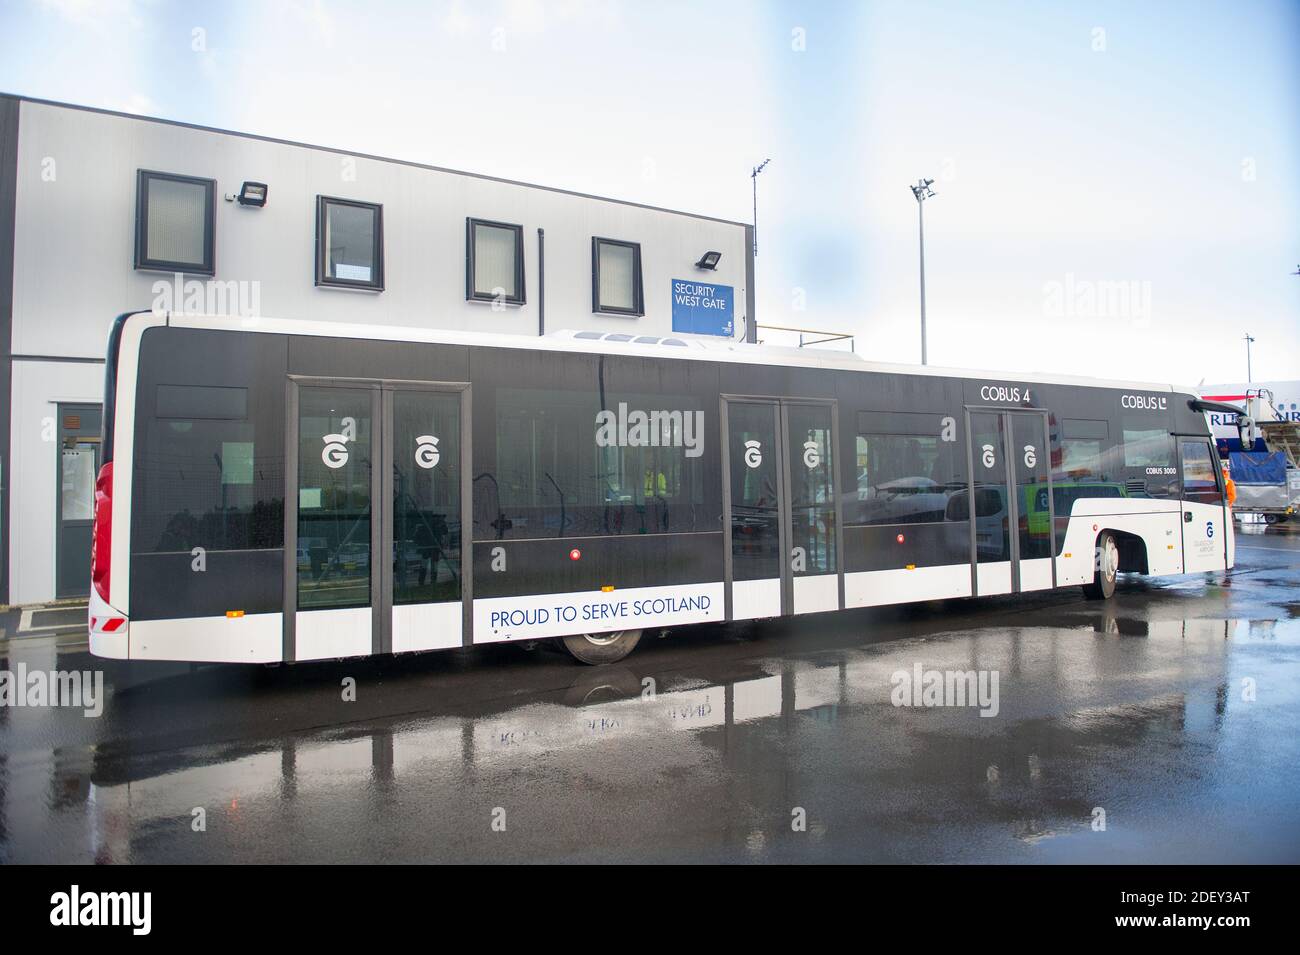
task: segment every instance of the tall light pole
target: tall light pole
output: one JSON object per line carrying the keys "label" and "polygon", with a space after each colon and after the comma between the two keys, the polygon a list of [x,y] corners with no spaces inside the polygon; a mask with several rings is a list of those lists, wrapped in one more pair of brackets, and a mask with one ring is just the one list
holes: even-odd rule
{"label": "tall light pole", "polygon": [[753,256],[757,257],[757,176],[771,160],[768,158],[752,169],[751,176],[753,187],[753,233],[752,248]]}
{"label": "tall light pole", "polygon": [[920,255],[920,304],[921,326],[921,365],[927,365],[927,359],[925,284],[923,206],[925,200],[936,195],[932,189],[933,179],[919,179],[916,185],[910,187],[918,203],[919,245]]}
{"label": "tall light pole", "polygon": [[1247,357],[1247,382],[1249,385],[1252,381],[1250,349],[1250,345],[1256,340],[1248,333],[1243,337],[1246,343]]}

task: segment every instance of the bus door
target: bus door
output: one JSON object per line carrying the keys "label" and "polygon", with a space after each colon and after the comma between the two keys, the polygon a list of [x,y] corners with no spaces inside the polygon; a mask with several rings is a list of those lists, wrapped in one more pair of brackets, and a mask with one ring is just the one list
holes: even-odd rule
{"label": "bus door", "polygon": [[470,640],[468,609],[471,596],[468,542],[469,385],[295,378],[289,382],[285,582],[285,659],[304,660],[463,646]]}
{"label": "bus door", "polygon": [[1056,584],[1052,542],[1056,503],[1052,484],[1046,411],[966,409],[966,425],[969,478],[965,511],[969,517],[973,593],[979,596],[1049,589]]}
{"label": "bus door", "polygon": [[1206,437],[1175,436],[1179,449],[1181,480],[1182,545],[1184,573],[1226,570],[1228,538],[1230,516],[1227,510],[1225,492],[1218,456]]}
{"label": "bus door", "polygon": [[839,525],[839,504],[835,490],[836,406],[832,401],[785,399],[723,398],[722,411],[724,442],[725,572],[727,619],[747,619],[839,609],[843,605]]}

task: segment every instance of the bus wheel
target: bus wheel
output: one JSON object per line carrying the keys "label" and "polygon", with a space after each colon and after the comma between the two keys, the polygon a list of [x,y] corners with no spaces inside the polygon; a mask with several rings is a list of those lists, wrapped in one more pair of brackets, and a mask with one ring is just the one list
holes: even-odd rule
{"label": "bus wheel", "polygon": [[1112,597],[1115,590],[1119,559],[1119,550],[1111,532],[1103,531],[1098,538],[1096,546],[1094,580],[1091,584],[1084,585],[1083,590],[1087,599],[1108,599]]}
{"label": "bus wheel", "polygon": [[616,662],[627,656],[637,646],[642,634],[641,629],[592,634],[580,634],[563,637],[564,647],[580,662],[592,665],[598,665]]}

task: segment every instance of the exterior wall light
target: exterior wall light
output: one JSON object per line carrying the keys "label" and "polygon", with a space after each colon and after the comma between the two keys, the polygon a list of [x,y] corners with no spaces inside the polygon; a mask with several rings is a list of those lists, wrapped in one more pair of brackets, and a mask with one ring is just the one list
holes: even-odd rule
{"label": "exterior wall light", "polygon": [[259,208],[266,205],[269,191],[266,183],[248,181],[244,181],[238,194],[225,194],[226,201],[236,201],[242,206],[248,206]]}
{"label": "exterior wall light", "polygon": [[695,263],[695,267],[702,270],[716,270],[721,257],[721,253],[717,251],[708,251]]}

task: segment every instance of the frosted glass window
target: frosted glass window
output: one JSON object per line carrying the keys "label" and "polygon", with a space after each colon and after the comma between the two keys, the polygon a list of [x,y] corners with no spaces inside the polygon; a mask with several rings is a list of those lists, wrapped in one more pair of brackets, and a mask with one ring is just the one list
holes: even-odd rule
{"label": "frosted glass window", "polygon": [[150,184],[148,210],[148,258],[157,260],[188,263],[199,263],[203,262],[206,215],[206,187],[200,184],[165,180],[155,180]]}
{"label": "frosted glass window", "polygon": [[508,300],[520,298],[517,286],[518,266],[517,257],[519,232],[514,228],[476,223],[473,230],[474,239],[473,262],[473,292],[475,297],[493,297],[502,296]]}
{"label": "frosted glass window", "polygon": [[211,273],[213,269],[213,200],[216,185],[213,181],[141,171],[138,180],[138,210],[137,215],[136,268],[161,269]]}
{"label": "frosted glass window", "polygon": [[640,315],[644,313],[640,253],[640,246],[636,243],[593,238],[593,311]]}
{"label": "frosted glass window", "polygon": [[634,251],[631,247],[604,243],[600,243],[599,283],[599,299],[601,307],[631,310],[635,308],[633,263]]}

